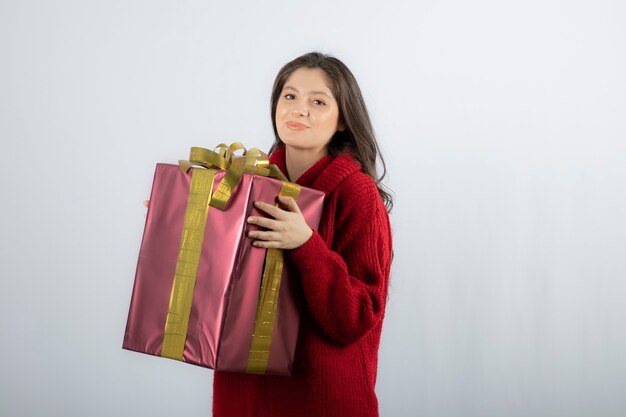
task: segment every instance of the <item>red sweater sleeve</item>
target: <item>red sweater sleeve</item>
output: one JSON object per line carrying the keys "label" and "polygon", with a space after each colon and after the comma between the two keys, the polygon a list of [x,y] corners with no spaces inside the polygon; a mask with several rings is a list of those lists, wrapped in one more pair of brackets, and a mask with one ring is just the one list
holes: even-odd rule
{"label": "red sweater sleeve", "polygon": [[328,337],[341,344],[351,343],[359,339],[378,324],[384,314],[391,260],[391,239],[389,219],[373,181],[367,177],[369,183],[359,179],[356,184],[341,187],[336,191],[343,193],[339,197],[337,212],[335,218],[335,238],[331,249],[316,230],[309,240],[301,246],[288,252],[291,259],[299,270],[305,297],[310,311]]}

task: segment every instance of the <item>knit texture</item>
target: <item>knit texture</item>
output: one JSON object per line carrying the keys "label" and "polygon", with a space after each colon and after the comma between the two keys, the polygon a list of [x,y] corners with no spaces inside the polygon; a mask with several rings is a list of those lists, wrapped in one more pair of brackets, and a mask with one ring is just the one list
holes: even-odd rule
{"label": "knit texture", "polygon": [[[326,195],[319,231],[315,231],[307,242],[298,248],[285,251],[285,262],[299,273],[304,303],[291,377],[244,374],[214,371],[213,417],[247,417],[306,416],[317,417],[378,416],[378,402],[375,392],[379,347],[386,302],[392,252],[392,239],[388,215],[373,180],[360,170],[360,166],[348,152],[334,158],[327,154],[298,178],[298,184],[323,191]],[[285,150],[281,145],[269,158],[285,173]]]}

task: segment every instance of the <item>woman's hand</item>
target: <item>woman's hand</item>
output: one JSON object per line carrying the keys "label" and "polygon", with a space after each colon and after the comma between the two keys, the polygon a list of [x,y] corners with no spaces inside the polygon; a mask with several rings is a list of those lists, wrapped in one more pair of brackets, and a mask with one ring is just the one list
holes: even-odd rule
{"label": "woman's hand", "polygon": [[[144,202],[143,203],[146,208],[150,207],[149,206],[149,204],[150,200],[144,200]],[[145,216],[143,217],[147,217],[147,213],[143,215]]]}
{"label": "woman's hand", "polygon": [[257,225],[270,230],[264,231],[250,231],[247,236],[256,239],[252,244],[257,247],[267,248],[294,249],[306,243],[312,235],[313,231],[307,224],[295,200],[291,197],[279,196],[279,202],[285,206],[287,211],[269,204],[257,201],[254,204],[256,208],[263,211],[273,217],[273,219],[252,216],[247,219],[248,223]]}

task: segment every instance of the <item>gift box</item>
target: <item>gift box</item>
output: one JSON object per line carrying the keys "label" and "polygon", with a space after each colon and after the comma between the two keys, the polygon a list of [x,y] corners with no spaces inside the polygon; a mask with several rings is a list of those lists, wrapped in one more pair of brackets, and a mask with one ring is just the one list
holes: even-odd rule
{"label": "gift box", "polygon": [[299,326],[301,297],[297,296],[297,272],[283,262],[282,250],[253,247],[248,230],[260,229],[245,220],[250,216],[269,216],[253,206],[254,200],[276,205],[278,195],[290,195],[295,198],[308,225],[317,230],[322,210],[324,193],[291,183],[274,167],[269,166],[266,155],[259,151],[246,151],[240,156],[233,155],[241,144],[234,144],[229,147],[218,145],[217,152],[193,147],[189,161],[179,161],[179,165],[157,163],[136,271],[123,345],[124,349],[165,357],[217,370],[261,374],[290,375]]}

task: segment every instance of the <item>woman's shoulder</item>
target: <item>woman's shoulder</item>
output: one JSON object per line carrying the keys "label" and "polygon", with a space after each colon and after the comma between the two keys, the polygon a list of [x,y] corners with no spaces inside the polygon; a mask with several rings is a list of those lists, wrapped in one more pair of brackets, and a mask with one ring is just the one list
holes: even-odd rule
{"label": "woman's shoulder", "polygon": [[356,170],[349,174],[340,185],[338,189],[342,197],[353,199],[369,198],[373,195],[378,194],[378,190],[374,181],[369,175],[360,170]]}
{"label": "woman's shoulder", "polygon": [[335,162],[344,167],[345,171],[344,177],[337,188],[341,196],[348,199],[361,198],[368,198],[375,194],[379,194],[375,183],[371,176],[364,172],[361,165],[350,151],[345,151],[336,157]]}
{"label": "woman's shoulder", "polygon": [[375,182],[369,175],[360,170],[356,170],[346,177],[336,189],[338,208],[344,216],[350,217],[355,216],[368,218],[371,220],[379,214],[381,210],[386,212],[383,202]]}

